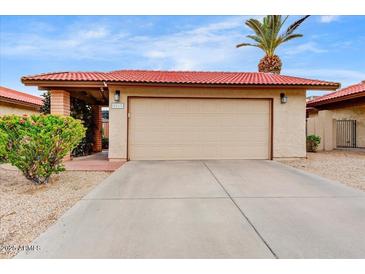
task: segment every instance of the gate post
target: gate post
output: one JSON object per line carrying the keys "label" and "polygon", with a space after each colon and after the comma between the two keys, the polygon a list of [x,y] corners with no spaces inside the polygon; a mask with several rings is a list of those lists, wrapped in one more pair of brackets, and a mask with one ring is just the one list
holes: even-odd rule
{"label": "gate post", "polygon": [[333,145],[333,149],[336,149],[337,147],[337,120],[335,119],[331,120],[333,121],[332,125],[333,129],[333,134],[332,132],[333,138],[332,143]]}
{"label": "gate post", "polygon": [[320,145],[320,150],[330,151],[331,149],[332,151],[335,146],[334,137],[335,136],[334,129],[334,120],[332,117],[332,112],[328,110],[322,110],[318,112],[319,123],[322,130],[321,134],[319,134],[321,138],[321,141],[322,145]]}

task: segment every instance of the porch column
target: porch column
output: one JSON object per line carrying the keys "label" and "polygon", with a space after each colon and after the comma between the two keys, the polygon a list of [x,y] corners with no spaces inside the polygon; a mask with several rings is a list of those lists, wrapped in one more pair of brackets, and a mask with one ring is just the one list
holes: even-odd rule
{"label": "porch column", "polygon": [[92,108],[93,122],[94,126],[93,131],[94,140],[93,145],[93,152],[101,152],[102,150],[102,113],[101,106],[95,105],[93,105]]}
{"label": "porch column", "polygon": [[[51,114],[55,114],[59,115],[68,116],[70,115],[70,96],[69,92],[62,90],[50,90],[50,106],[50,110]],[[71,159],[70,153],[69,153],[62,160],[66,161]]]}
{"label": "porch column", "polygon": [[69,92],[62,90],[52,90],[50,91],[51,97],[51,114],[57,114],[67,116],[71,115],[70,114],[70,96]]}

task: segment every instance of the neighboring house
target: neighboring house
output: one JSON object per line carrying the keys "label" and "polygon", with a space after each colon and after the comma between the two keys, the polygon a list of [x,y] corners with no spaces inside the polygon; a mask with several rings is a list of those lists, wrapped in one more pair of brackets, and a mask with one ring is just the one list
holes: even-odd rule
{"label": "neighboring house", "polygon": [[319,97],[307,102],[307,134],[315,134],[321,137],[322,141],[320,145],[319,149],[323,150],[331,150],[337,147],[365,148],[365,80],[363,82],[344,88],[332,93]]}
{"label": "neighboring house", "polygon": [[[51,113],[70,115],[70,96],[76,97],[93,106],[96,126],[101,129],[101,106],[109,106],[109,160],[171,160],[194,159],[268,159],[286,157],[306,157],[305,128],[306,102],[306,89],[334,90],[340,87],[338,83],[306,79],[268,73],[163,71],[127,70],[110,72],[69,72],[49,73],[23,77],[22,82],[26,85],[36,86],[51,93]],[[101,134],[101,130],[94,130],[95,134]]]}
{"label": "neighboring house", "polygon": [[28,115],[33,114],[38,114],[41,107],[43,103],[41,98],[39,97],[28,94],[0,86],[0,115],[13,114],[19,115],[28,114]]}

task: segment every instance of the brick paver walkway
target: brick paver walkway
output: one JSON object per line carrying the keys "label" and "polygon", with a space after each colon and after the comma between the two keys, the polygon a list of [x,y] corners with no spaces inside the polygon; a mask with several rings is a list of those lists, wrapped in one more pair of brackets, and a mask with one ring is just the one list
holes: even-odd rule
{"label": "brick paver walkway", "polygon": [[88,156],[82,157],[78,157],[64,163],[66,170],[73,171],[113,171],[117,169],[125,163],[125,161],[121,161],[113,162],[108,161],[107,152],[108,151],[104,151],[102,152],[93,154]]}

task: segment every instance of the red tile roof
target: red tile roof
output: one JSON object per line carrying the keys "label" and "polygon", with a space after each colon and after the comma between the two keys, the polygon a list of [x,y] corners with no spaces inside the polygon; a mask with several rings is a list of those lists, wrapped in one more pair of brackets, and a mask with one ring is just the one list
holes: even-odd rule
{"label": "red tile roof", "polygon": [[326,89],[334,89],[339,87],[338,83],[280,75],[270,73],[250,72],[215,72],[193,71],[164,71],[142,70],[118,70],[120,71],[102,72],[63,72],[49,73],[22,77],[22,82],[33,81],[97,81],[114,82],[137,83],[149,83],[172,84],[188,84],[231,85],[266,85],[289,86],[301,86],[320,87]]}
{"label": "red tile roof", "polygon": [[309,107],[313,107],[318,105],[322,105],[333,102],[334,101],[341,101],[349,99],[349,97],[353,98],[353,95],[358,94],[364,93],[364,98],[365,96],[365,81],[361,82],[344,88],[334,92],[316,98],[307,102],[307,106]]}
{"label": "red tile roof", "polygon": [[6,99],[14,100],[19,102],[20,104],[23,103],[31,104],[33,105],[40,106],[43,104],[42,99],[40,97],[21,92],[4,87],[0,86],[0,100],[1,102],[1,98]]}

